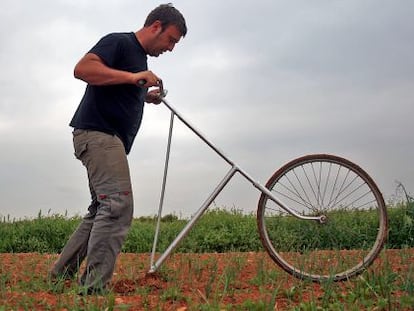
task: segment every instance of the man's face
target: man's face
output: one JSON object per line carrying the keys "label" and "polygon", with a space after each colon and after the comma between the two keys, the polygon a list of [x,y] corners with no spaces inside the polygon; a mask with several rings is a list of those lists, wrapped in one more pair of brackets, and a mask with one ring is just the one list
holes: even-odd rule
{"label": "man's face", "polygon": [[147,52],[150,56],[157,57],[166,51],[172,51],[176,43],[178,43],[181,37],[181,34],[178,29],[175,25],[168,25],[163,32],[161,27],[155,30],[154,35],[148,47]]}

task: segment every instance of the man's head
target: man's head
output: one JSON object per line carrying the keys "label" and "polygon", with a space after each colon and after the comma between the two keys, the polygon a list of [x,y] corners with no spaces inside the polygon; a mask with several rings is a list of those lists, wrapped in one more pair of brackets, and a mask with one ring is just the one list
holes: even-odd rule
{"label": "man's head", "polygon": [[165,30],[168,26],[172,25],[176,26],[180,33],[182,37],[185,37],[187,30],[185,19],[181,13],[169,3],[170,4],[163,4],[159,6],[149,13],[143,27],[148,27],[158,20],[161,22],[162,30]]}
{"label": "man's head", "polygon": [[172,51],[175,45],[180,39],[186,35],[187,29],[185,20],[182,14],[174,7],[170,4],[162,4],[150,12],[144,24],[144,27],[141,31],[140,40],[147,53],[151,56],[158,56],[167,50]]}

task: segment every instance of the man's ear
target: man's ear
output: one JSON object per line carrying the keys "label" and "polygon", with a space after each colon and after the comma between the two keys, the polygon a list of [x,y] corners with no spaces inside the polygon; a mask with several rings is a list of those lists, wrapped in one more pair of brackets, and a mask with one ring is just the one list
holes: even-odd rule
{"label": "man's ear", "polygon": [[157,35],[161,33],[162,31],[162,25],[161,21],[157,20],[153,22],[150,27],[151,31],[154,35]]}

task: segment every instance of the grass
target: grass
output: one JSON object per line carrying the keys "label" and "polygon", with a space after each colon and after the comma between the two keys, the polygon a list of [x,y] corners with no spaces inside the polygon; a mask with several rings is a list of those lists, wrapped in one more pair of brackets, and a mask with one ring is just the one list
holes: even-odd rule
{"label": "grass", "polygon": [[[347,212],[333,217],[337,222],[329,224],[321,229],[314,223],[297,221],[291,217],[283,217],[271,219],[266,225],[273,230],[271,238],[280,251],[295,249],[303,248],[307,245],[316,245],[320,248],[328,249],[340,239],[343,249],[361,248],[367,239],[375,233],[376,225],[371,225],[374,212],[354,213]],[[238,210],[213,209],[207,212],[179,245],[176,251],[183,253],[194,253],[240,251],[263,251],[257,228],[255,214],[244,214]],[[69,217],[62,215],[44,215],[40,213],[36,219],[13,220],[4,217],[0,224],[0,253],[10,252],[15,253],[28,252],[59,253],[62,249],[70,235],[81,221],[80,217]],[[397,204],[388,207],[389,221],[388,248],[395,248],[414,247],[414,201],[404,204]],[[155,231],[155,217],[143,217],[134,219],[126,240],[123,246],[123,251],[130,253],[144,253],[152,249],[152,244]],[[165,215],[162,221],[158,244],[158,250],[165,250],[171,242],[186,224],[187,219],[179,219],[173,215]]]}
{"label": "grass", "polygon": [[[257,231],[255,215],[246,215],[236,210],[229,211],[221,209],[208,211],[179,246],[175,254],[160,269],[156,279],[136,279],[148,268],[149,262],[147,254],[151,250],[155,227],[154,217],[135,218],[123,249],[124,253],[138,254],[121,254],[114,281],[128,281],[125,286],[131,283],[131,290],[121,294],[114,289],[105,296],[82,297],[76,294],[80,291],[75,281],[69,284],[63,280],[53,284],[44,277],[69,236],[79,223],[82,218],[57,215],[38,215],[36,219],[13,220],[5,218],[0,223],[0,310],[117,310],[178,310],[184,306],[190,310],[410,310],[414,304],[414,204],[411,202],[389,206],[389,237],[385,249],[395,249],[384,252],[372,267],[359,276],[347,281],[338,283],[327,280],[319,284],[295,279],[277,267],[263,251]],[[308,244],[317,244],[329,239],[309,233],[310,226],[296,227],[285,218],[276,227],[280,229],[287,228],[292,235],[286,243],[300,244],[306,236]],[[179,219],[173,215],[167,215],[162,221],[159,244],[160,251],[166,247],[186,223],[186,219]],[[336,224],[336,233],[348,230],[338,227],[341,223],[349,227],[360,226],[364,230],[371,217],[367,213],[367,220],[361,219],[356,223],[354,215]],[[216,253],[206,257],[205,253]],[[31,253],[29,257],[22,253]]]}

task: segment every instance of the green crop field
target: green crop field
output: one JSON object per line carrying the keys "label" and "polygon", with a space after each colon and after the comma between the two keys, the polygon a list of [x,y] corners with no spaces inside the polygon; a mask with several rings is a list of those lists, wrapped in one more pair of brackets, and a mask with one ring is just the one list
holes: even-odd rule
{"label": "green crop field", "polygon": [[[414,305],[414,205],[412,201],[388,206],[389,230],[385,249],[371,267],[358,276],[343,282],[326,281],[318,283],[297,279],[278,268],[265,252],[261,244],[254,214],[245,214],[237,210],[215,209],[207,212],[179,245],[175,252],[154,276],[146,276],[156,224],[156,217],[141,217],[134,220],[120,256],[110,292],[105,296],[79,297],[77,281],[50,283],[47,278],[47,272],[70,235],[82,219],[60,215],[45,215],[41,213],[34,219],[17,220],[4,217],[0,223],[0,310],[214,310],[412,310]],[[167,215],[162,218],[158,247],[158,251],[163,251],[189,220],[179,218],[174,215]],[[351,226],[370,227],[371,215],[368,211],[356,224],[353,213],[345,213],[340,223],[344,227],[336,226],[330,234],[337,235]],[[310,227],[306,224],[293,229],[296,233],[288,244],[313,243],[312,239],[320,239],[329,243],[329,239],[310,233]],[[293,227],[289,217],[277,219],[277,228]],[[357,248],[362,244],[356,239],[351,239],[347,248]]]}

